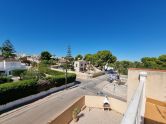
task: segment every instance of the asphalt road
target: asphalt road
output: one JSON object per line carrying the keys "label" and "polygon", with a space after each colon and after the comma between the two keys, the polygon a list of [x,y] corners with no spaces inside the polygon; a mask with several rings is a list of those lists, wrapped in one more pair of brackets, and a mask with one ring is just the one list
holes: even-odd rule
{"label": "asphalt road", "polygon": [[[66,90],[61,91],[50,95],[44,98],[27,105],[23,106],[8,112],[1,115],[0,116],[0,124],[45,124],[51,119],[55,117],[63,110],[68,106],[75,100],[79,97],[83,96],[84,95],[96,95],[99,93],[100,89],[95,88],[96,85],[105,80],[106,80],[106,75],[93,79],[86,80],[76,79],[81,82],[81,83],[73,87]],[[106,94],[101,94],[104,95]]]}

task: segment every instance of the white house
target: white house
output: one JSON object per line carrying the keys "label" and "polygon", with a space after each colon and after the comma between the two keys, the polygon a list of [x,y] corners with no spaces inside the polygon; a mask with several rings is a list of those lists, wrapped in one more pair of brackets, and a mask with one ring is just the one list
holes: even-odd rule
{"label": "white house", "polygon": [[32,56],[27,56],[27,60],[28,60],[32,62],[40,63],[40,56],[34,56],[36,55]]}
{"label": "white house", "polygon": [[16,61],[8,61],[2,60],[4,61],[0,61],[0,73],[2,73],[6,75],[11,75],[11,71],[17,69],[26,69],[26,66],[19,61],[14,60]]}
{"label": "white house", "polygon": [[83,60],[79,60],[74,62],[74,67],[75,71],[79,72],[83,72],[86,71],[87,63],[87,62]]}

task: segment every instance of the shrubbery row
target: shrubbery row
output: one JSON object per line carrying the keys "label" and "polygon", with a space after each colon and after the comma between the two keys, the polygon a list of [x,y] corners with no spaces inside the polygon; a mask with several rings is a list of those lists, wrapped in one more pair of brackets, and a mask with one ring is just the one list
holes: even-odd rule
{"label": "shrubbery row", "polygon": [[26,72],[28,70],[24,69],[14,69],[16,70],[12,70],[12,75],[15,76],[19,76],[20,78],[21,74],[22,74]]}
{"label": "shrubbery row", "polygon": [[40,73],[44,73],[50,75],[63,75],[65,73],[63,72],[57,71],[49,69],[50,68],[46,66],[48,65],[40,64],[38,69]]}
{"label": "shrubbery row", "polygon": [[2,77],[4,76],[0,77],[0,84],[8,82],[12,82],[13,80],[9,77]]}
{"label": "shrubbery row", "polygon": [[[47,90],[53,87],[57,86],[57,87],[65,84],[65,75],[59,75],[55,76],[48,77],[44,80],[40,81],[39,79],[39,81],[31,79],[32,80],[24,80],[11,83],[8,83],[0,84],[0,103],[1,105],[18,99],[21,98],[37,93],[38,93],[44,90]],[[71,83],[71,82],[75,81],[76,77],[76,75],[74,74],[68,74],[67,79],[68,79],[67,83]]]}
{"label": "shrubbery row", "polygon": [[51,75],[64,75],[64,72],[57,71],[49,69],[46,69],[45,72],[46,74]]}

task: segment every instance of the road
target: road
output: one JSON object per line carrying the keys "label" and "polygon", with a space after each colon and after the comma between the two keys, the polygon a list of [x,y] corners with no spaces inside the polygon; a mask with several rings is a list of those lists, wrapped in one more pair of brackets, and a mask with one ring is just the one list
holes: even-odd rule
{"label": "road", "polygon": [[106,76],[104,75],[105,76],[101,76],[94,79],[84,80],[78,79],[81,83],[76,86],[50,95],[44,98],[27,105],[23,106],[8,112],[1,115],[0,116],[0,124],[45,124],[51,119],[57,115],[68,106],[75,100],[79,97],[85,95],[94,95],[98,94],[99,90],[99,89],[94,88],[96,85],[105,80],[106,80]]}

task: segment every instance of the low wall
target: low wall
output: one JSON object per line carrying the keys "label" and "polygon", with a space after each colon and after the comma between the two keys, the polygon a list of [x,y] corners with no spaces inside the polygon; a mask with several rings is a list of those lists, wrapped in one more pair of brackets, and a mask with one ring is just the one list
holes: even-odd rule
{"label": "low wall", "polygon": [[77,77],[82,79],[86,79],[90,78],[90,75],[86,73],[76,72]]}
{"label": "low wall", "polygon": [[71,120],[72,122],[72,113],[75,108],[80,108],[81,109],[85,104],[85,96],[82,97],[76,100],[73,104],[68,107],[67,108],[66,110],[62,112],[59,116],[52,120],[47,123],[49,124],[68,124]]}
{"label": "low wall", "polygon": [[88,74],[89,73],[76,72],[77,77],[82,79],[95,78],[101,76],[105,74],[104,72],[99,72]]}
{"label": "low wall", "polygon": [[138,86],[139,82],[139,76],[140,72],[147,72],[147,78],[145,84],[145,89],[146,97],[157,100],[162,102],[166,102],[166,96],[165,98],[166,90],[166,70],[162,70],[148,69],[142,69],[130,68],[128,71],[128,80],[127,82],[128,86],[127,101],[129,102],[131,99],[135,91]]}
{"label": "low wall", "polygon": [[[85,106],[90,107],[99,108],[103,108],[103,103],[104,97],[100,96],[90,96],[86,95],[85,98]],[[127,106],[127,103],[114,98],[108,98],[110,105],[111,109],[112,109],[122,114],[124,114],[125,111]]]}
{"label": "low wall", "polygon": [[105,74],[104,72],[100,71],[101,72],[96,72],[91,75],[93,79],[94,78]]}

